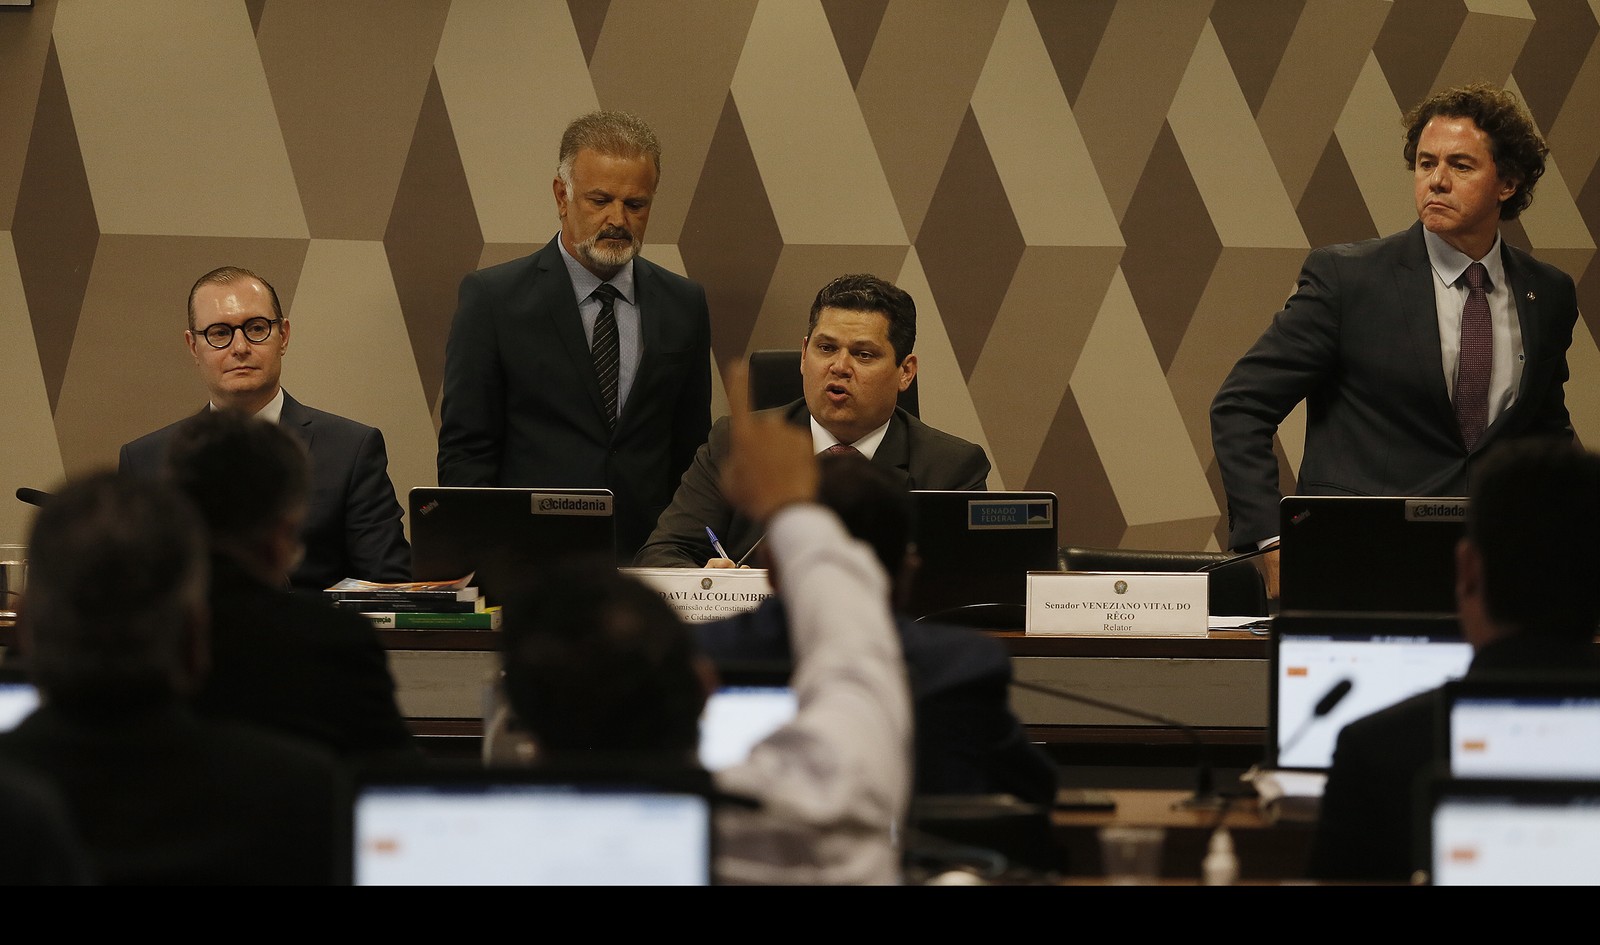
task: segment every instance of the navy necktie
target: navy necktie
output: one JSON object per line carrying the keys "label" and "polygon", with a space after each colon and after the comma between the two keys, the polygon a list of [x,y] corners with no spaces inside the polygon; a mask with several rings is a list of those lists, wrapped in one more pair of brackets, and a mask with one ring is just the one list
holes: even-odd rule
{"label": "navy necktie", "polygon": [[591,295],[600,301],[601,308],[595,324],[591,351],[602,394],[608,425],[614,430],[617,418],[618,382],[620,369],[618,335],[614,309],[615,300],[620,297],[619,291],[608,283],[602,283]]}
{"label": "navy necktie", "polygon": [[1466,269],[1465,276],[1469,289],[1461,320],[1459,361],[1454,396],[1454,406],[1463,441],[1469,451],[1475,447],[1486,426],[1488,407],[1488,392],[1492,361],[1492,331],[1487,294],[1487,271],[1482,263],[1474,262]]}

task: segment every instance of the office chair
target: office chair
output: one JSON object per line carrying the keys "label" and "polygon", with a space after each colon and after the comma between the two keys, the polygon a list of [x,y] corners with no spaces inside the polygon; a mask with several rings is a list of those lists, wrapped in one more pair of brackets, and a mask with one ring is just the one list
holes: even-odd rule
{"label": "office chair", "polygon": [[[1077,546],[1062,546],[1059,550],[1059,564],[1062,571],[1135,571],[1192,572],[1232,556],[1224,552],[1142,550]],[[1253,562],[1241,562],[1209,571],[1208,591],[1209,609],[1212,615],[1265,616],[1269,614],[1265,581]]]}
{"label": "office chair", "polygon": [[[748,387],[752,410],[783,406],[803,396],[803,386],[800,371],[800,349],[762,349],[751,352],[749,359]],[[898,405],[914,416],[919,416],[918,407],[917,381],[914,377],[908,388],[899,394]]]}

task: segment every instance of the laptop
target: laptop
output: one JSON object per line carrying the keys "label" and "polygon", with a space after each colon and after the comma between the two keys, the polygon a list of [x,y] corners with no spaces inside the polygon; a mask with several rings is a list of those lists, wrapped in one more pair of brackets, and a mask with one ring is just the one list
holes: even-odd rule
{"label": "laptop", "polygon": [[1455,546],[1463,531],[1467,500],[1458,496],[1441,498],[1291,495],[1280,501],[1280,609],[1288,610],[1368,611],[1454,613]]}
{"label": "laptop", "polygon": [[1520,779],[1454,779],[1439,775],[1425,779],[1424,817],[1419,821],[1416,858],[1431,884],[1441,886],[1600,885],[1600,791],[1600,781]]}
{"label": "laptop", "polygon": [[1600,680],[1592,677],[1563,680],[1523,678],[1472,679],[1453,682],[1444,687],[1440,720],[1449,774],[1456,778],[1529,778],[1551,780],[1600,780]]}
{"label": "laptop", "polygon": [[590,764],[579,767],[492,768],[419,766],[382,772],[367,770],[355,775],[346,834],[348,880],[355,886],[421,885],[710,886],[714,856],[713,797],[709,775],[700,770],[637,765]]}
{"label": "laptop", "polygon": [[699,749],[699,763],[709,771],[718,771],[742,762],[757,743],[794,718],[798,710],[797,697],[789,682],[789,665],[775,663],[770,667],[719,665],[719,686],[709,698],[701,719]]}
{"label": "laptop", "polygon": [[1472,658],[1472,648],[1462,636],[1454,615],[1372,613],[1283,612],[1273,618],[1270,640],[1270,675],[1266,768],[1326,772],[1331,765],[1336,738],[1345,724],[1463,676]]}
{"label": "laptop", "polygon": [[1015,628],[1023,627],[1028,571],[1058,571],[1058,503],[1056,493],[1045,491],[969,491],[913,490],[913,539],[921,562],[909,593],[907,612],[912,618],[927,617],[935,619],[972,605],[995,605],[1015,610]]}
{"label": "laptop", "polygon": [[408,494],[413,581],[451,580],[475,573],[474,581],[490,604],[500,604],[520,582],[520,575],[550,559],[592,555],[615,561],[614,503],[611,491],[602,489],[511,488],[505,487],[413,487]]}

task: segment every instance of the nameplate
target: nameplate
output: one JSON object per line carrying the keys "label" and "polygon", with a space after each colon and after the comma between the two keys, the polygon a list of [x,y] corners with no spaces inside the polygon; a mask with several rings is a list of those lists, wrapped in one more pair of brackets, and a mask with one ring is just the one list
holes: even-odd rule
{"label": "nameplate", "polygon": [[774,593],[764,569],[649,568],[619,567],[622,573],[635,577],[658,592],[686,623],[697,623],[715,620],[753,609]]}
{"label": "nameplate", "polygon": [[1065,635],[1151,637],[1206,637],[1209,619],[1209,576],[1203,573],[1143,572],[1031,572],[1027,575],[1026,594],[1025,633],[1032,635]]}

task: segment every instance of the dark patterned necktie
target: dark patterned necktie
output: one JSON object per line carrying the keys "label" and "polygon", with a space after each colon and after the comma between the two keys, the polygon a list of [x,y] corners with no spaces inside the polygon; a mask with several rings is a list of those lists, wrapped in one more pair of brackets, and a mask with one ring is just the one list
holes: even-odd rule
{"label": "dark patterned necktie", "polygon": [[1474,262],[1466,269],[1465,278],[1470,288],[1461,319],[1459,363],[1454,396],[1455,412],[1463,440],[1469,451],[1474,447],[1485,429],[1488,409],[1488,392],[1492,361],[1492,331],[1487,294],[1487,272],[1482,263]]}
{"label": "dark patterned necktie", "polygon": [[608,425],[614,430],[617,418],[618,382],[620,369],[618,335],[614,309],[614,303],[621,293],[608,283],[602,283],[591,295],[600,301],[601,308],[594,327],[592,347],[592,356],[604,403]]}
{"label": "dark patterned necktie", "polygon": [[859,451],[852,445],[835,443],[823,452],[830,455],[861,455]]}

